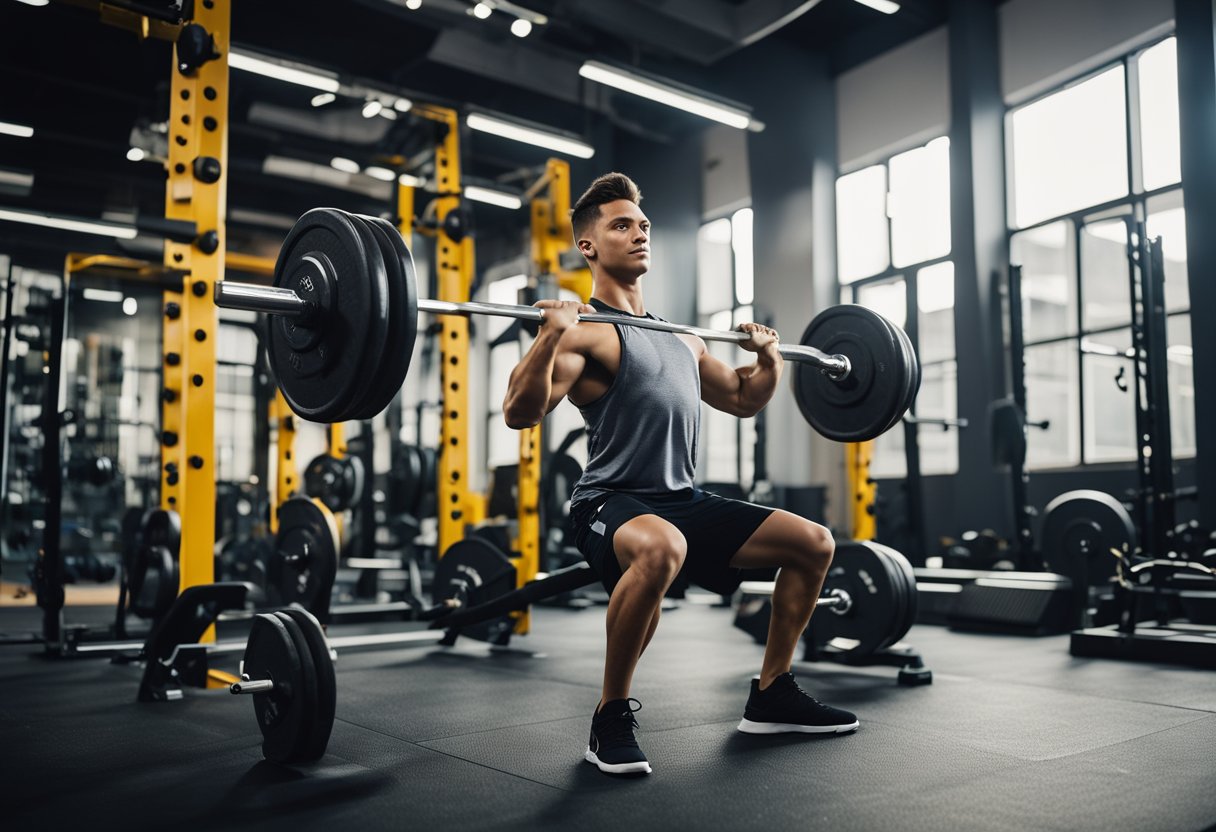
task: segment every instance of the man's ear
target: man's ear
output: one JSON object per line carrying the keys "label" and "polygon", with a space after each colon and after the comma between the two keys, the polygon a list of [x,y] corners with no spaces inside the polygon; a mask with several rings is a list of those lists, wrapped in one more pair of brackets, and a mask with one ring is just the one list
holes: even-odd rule
{"label": "man's ear", "polygon": [[587,239],[580,239],[578,242],[578,248],[581,254],[588,260],[594,259],[595,255],[595,248],[593,243]]}

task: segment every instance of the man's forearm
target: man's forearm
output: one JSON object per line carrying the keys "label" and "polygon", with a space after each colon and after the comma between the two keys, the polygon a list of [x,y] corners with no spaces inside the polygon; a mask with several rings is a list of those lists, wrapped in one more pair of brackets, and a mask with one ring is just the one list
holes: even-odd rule
{"label": "man's forearm", "polygon": [[509,426],[516,429],[526,428],[539,423],[547,411],[552,389],[552,379],[560,335],[554,336],[542,327],[541,332],[511,374],[503,408],[504,419]]}
{"label": "man's forearm", "polygon": [[783,366],[783,360],[780,356],[772,357],[760,353],[755,364],[737,369],[740,380],[739,402],[741,411],[748,416],[754,415],[765,406],[775,393],[779,382]]}

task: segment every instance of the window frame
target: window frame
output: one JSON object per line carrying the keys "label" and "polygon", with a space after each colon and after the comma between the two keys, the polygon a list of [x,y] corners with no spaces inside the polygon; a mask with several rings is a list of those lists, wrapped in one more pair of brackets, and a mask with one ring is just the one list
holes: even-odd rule
{"label": "window frame", "polygon": [[[1173,30],[1136,47],[1118,57],[1029,99],[1007,107],[1005,113],[1006,219],[1006,249],[1013,265],[1013,241],[1019,234],[1062,222],[1067,223],[1071,232],[1070,279],[1077,298],[1073,333],[1023,341],[1023,356],[1028,348],[1070,342],[1074,343],[1077,362],[1076,410],[1078,431],[1076,437],[1077,458],[1057,465],[1026,464],[1029,471],[1060,471],[1081,468],[1096,470],[1122,468],[1137,459],[1134,442],[1127,457],[1089,462],[1086,457],[1086,364],[1083,344],[1087,339],[1124,330],[1131,326],[1132,307],[1129,307],[1129,322],[1086,329],[1082,239],[1086,225],[1105,220],[1122,219],[1128,226],[1129,266],[1137,223],[1148,221],[1150,202],[1184,190],[1184,180],[1148,190],[1143,189],[1142,144],[1139,100],[1140,92],[1138,61],[1142,54],[1177,35]],[[1086,206],[1020,226],[1015,225],[1015,180],[1012,117],[1015,112],[1078,85],[1119,66],[1124,70],[1125,135],[1128,193],[1118,198]],[[1171,318],[1186,315],[1189,321],[1191,310],[1189,297],[1186,309],[1167,310],[1167,327]],[[1175,459],[1193,458],[1195,453],[1175,454]],[[1023,298],[1006,298],[1009,303],[1023,303]]]}

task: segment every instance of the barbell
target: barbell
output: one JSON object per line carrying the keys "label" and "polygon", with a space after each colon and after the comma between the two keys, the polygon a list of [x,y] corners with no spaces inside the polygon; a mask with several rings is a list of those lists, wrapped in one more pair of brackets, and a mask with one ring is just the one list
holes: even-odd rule
{"label": "barbell", "polygon": [[[318,423],[368,419],[385,410],[405,380],[419,329],[417,320],[419,311],[442,315],[487,315],[543,322],[545,311],[529,306],[420,299],[412,256],[402,236],[388,221],[319,207],[304,213],[288,233],[276,262],[273,286],[218,280],[213,293],[217,306],[268,314],[266,349],[276,381],[291,409],[301,417]],[[864,306],[843,305],[822,310],[811,322],[798,345],[779,345],[779,354],[798,365],[793,381],[799,408],[811,426],[827,438],[839,441],[862,441],[876,437],[894,425],[909,408],[919,387],[921,369],[904,330]],[[608,323],[697,336],[706,340],[741,343],[750,339],[750,333],[716,330],[609,313],[581,313],[580,322]]]}

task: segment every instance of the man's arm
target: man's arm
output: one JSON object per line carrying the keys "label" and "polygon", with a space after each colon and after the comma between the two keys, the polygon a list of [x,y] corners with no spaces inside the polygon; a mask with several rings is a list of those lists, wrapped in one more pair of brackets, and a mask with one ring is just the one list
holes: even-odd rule
{"label": "man's arm", "polygon": [[758,324],[751,323],[740,325],[739,330],[754,333],[749,341],[739,343],[744,349],[757,353],[757,363],[738,368],[732,368],[712,356],[707,348],[702,352],[699,361],[703,400],[712,407],[738,417],[751,417],[760,411],[774,395],[781,376],[783,360],[777,350],[778,342],[776,332]]}
{"label": "man's arm", "polygon": [[503,407],[503,416],[508,427],[518,430],[526,429],[535,425],[564,398],[585,368],[585,358],[577,346],[578,337],[575,333],[579,311],[592,312],[594,307],[570,301],[541,300],[534,305],[545,310],[545,318],[531,347],[511,373]]}

